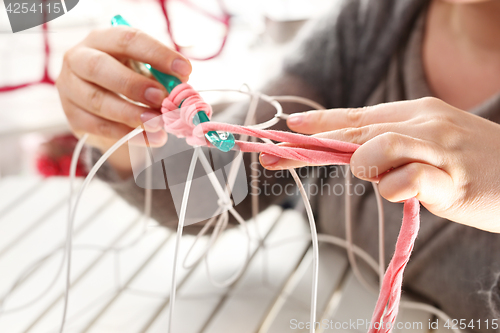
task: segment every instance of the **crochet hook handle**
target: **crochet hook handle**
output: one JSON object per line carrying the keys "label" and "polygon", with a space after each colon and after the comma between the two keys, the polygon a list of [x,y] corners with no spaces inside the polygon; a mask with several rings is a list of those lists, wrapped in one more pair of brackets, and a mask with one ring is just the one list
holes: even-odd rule
{"label": "crochet hook handle", "polygon": [[[210,131],[205,134],[206,139],[215,147],[224,152],[230,151],[235,146],[235,139],[232,133],[224,132]],[[164,86],[169,94],[170,94],[175,87],[182,83],[177,77],[158,71],[149,64],[144,64],[144,65],[156,79],[160,83]],[[111,22],[112,26],[131,26],[121,15],[117,15],[112,18]],[[196,126],[200,123],[208,122],[210,121],[205,111],[199,111],[193,122]]]}

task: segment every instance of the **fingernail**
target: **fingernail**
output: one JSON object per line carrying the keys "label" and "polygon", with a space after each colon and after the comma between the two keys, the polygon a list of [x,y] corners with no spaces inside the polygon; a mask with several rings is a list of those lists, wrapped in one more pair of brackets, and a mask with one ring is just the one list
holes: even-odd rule
{"label": "fingernail", "polygon": [[291,114],[287,120],[287,123],[290,125],[295,126],[299,125],[303,122],[304,116],[300,114]]}
{"label": "fingernail", "polygon": [[172,71],[182,76],[186,76],[190,74],[191,72],[191,67],[188,62],[182,59],[175,59],[172,63],[171,67]]}
{"label": "fingernail", "polygon": [[281,159],[280,157],[273,155],[265,154],[261,154],[260,159],[262,165],[266,166],[270,166],[275,164],[279,162]]}
{"label": "fingernail", "polygon": [[141,122],[145,125],[144,126],[147,131],[157,131],[161,129],[162,123],[161,115],[153,112],[147,111],[140,115]]}
{"label": "fingernail", "polygon": [[146,100],[155,105],[160,106],[162,103],[165,97],[165,93],[161,90],[157,88],[150,87],[145,90],[144,96]]}

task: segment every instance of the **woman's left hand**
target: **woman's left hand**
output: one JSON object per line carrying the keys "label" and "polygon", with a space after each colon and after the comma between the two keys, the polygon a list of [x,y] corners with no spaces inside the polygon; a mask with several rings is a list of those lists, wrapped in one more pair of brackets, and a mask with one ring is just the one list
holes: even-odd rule
{"label": "woman's left hand", "polygon": [[[289,128],[295,131],[320,137],[356,143],[361,145],[352,156],[350,164],[354,176],[365,180],[378,182],[381,195],[389,201],[398,202],[415,197],[433,214],[460,223],[493,232],[500,232],[500,137],[500,125],[475,115],[455,108],[436,98],[425,98],[417,100],[391,103],[356,109],[337,109],[321,111],[311,111],[290,116],[287,121]],[[260,159],[263,166],[271,170],[302,167],[304,163],[262,154]]]}

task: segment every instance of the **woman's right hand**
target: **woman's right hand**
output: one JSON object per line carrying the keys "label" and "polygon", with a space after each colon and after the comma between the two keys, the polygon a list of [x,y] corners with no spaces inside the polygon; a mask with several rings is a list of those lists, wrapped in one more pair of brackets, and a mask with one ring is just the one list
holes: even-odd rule
{"label": "woman's right hand", "polygon": [[[64,111],[74,134],[79,137],[86,133],[90,135],[88,143],[103,151],[107,149],[123,136],[144,123],[160,115],[161,104],[167,93],[164,87],[155,80],[137,73],[125,65],[129,59],[149,64],[162,72],[173,75],[186,82],[191,72],[191,64],[185,57],[146,34],[136,29],[128,27],[114,27],[105,29],[92,31],[84,40],[65,53],[62,69],[56,83]],[[123,178],[132,173],[127,149],[125,145],[108,160]],[[154,146],[162,146],[167,141],[167,134],[162,130],[161,123],[152,121],[146,127],[149,143]],[[129,100],[125,99],[118,95],[126,96]],[[130,101],[142,103],[141,105]]]}

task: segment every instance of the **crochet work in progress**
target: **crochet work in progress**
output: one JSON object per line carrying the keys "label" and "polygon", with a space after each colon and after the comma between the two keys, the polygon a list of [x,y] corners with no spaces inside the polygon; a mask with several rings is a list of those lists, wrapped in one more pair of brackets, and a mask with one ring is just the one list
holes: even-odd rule
{"label": "crochet work in progress", "polygon": [[[244,152],[260,152],[277,156],[282,158],[302,161],[310,164],[323,165],[344,165],[349,164],[351,156],[360,145],[333,140],[317,138],[299,134],[279,131],[255,129],[250,126],[242,126],[213,122],[202,123],[198,126],[194,126],[193,119],[198,111],[205,111],[209,117],[212,113],[210,106],[202,100],[198,93],[190,86],[184,83],[176,87],[163,103],[162,110],[165,130],[179,137],[185,137],[188,143],[192,145],[206,145],[203,134],[209,131],[221,131],[294,144],[301,147],[293,147],[281,146],[270,143],[261,143],[241,141],[236,141],[236,148]],[[404,270],[409,260],[418,232],[420,223],[419,216],[420,203],[415,197],[405,201],[403,219],[394,254],[384,276],[379,296],[372,317],[369,333],[382,332],[380,333],[390,332],[396,319],[399,307]]]}

